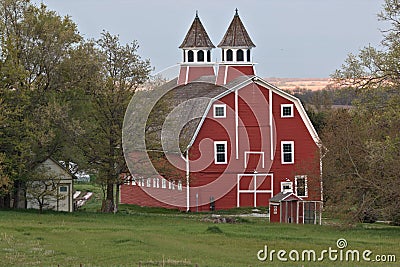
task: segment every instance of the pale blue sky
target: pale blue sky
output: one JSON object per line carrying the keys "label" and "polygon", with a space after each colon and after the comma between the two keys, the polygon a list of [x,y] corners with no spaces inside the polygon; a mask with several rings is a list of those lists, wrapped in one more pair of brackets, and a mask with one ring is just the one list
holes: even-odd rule
{"label": "pale blue sky", "polygon": [[[253,60],[258,63],[256,67],[257,74],[262,77],[327,77],[343,63],[348,53],[355,53],[365,45],[378,46],[382,36],[379,29],[384,29],[385,25],[378,21],[376,14],[381,10],[384,0],[196,0],[64,0],[34,0],[35,3],[43,2],[51,9],[56,11],[61,15],[70,15],[77,24],[80,32],[87,38],[98,38],[103,29],[119,35],[123,43],[137,40],[140,46],[139,52],[142,57],[150,59],[157,72],[179,62],[182,55],[178,48],[194,18],[196,10],[211,39],[215,45],[219,43],[233,17],[235,8],[239,8],[239,14],[251,37],[257,47],[253,51]],[[213,60],[220,60],[220,49],[213,49]]]}

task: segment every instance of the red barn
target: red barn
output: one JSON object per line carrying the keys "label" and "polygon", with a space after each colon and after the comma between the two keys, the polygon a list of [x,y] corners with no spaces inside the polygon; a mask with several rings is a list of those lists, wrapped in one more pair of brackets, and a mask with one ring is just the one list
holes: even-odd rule
{"label": "red barn", "polygon": [[[281,90],[256,75],[251,56],[252,50],[255,46],[237,12],[218,46],[222,51],[220,63],[211,62],[211,51],[214,47],[197,14],[183,42],[180,47],[183,51],[183,61],[180,65],[180,72],[177,78],[152,91],[151,94],[158,94],[157,102],[151,109],[148,118],[144,137],[146,141],[135,149],[124,148],[132,179],[121,186],[121,203],[177,208],[189,211],[205,211],[238,207],[266,207],[273,203],[279,206],[281,202],[274,201],[281,192],[291,192],[291,200],[296,201],[296,212],[301,204],[303,214],[311,212],[307,208],[303,212],[303,207],[313,207],[312,215],[319,218],[322,199],[322,191],[320,154],[321,142],[299,99]],[[157,172],[144,172],[138,164],[144,152]],[[141,104],[127,111],[131,114],[136,114],[138,109],[145,110],[148,105]],[[131,134],[141,128],[133,123],[125,130]],[[320,220],[304,220],[302,214],[300,220],[296,217],[292,222],[304,222],[315,223]],[[140,121],[130,114],[124,122],[129,125],[132,121]],[[271,221],[283,221],[278,217],[271,216]],[[162,156],[155,155],[161,151]]]}

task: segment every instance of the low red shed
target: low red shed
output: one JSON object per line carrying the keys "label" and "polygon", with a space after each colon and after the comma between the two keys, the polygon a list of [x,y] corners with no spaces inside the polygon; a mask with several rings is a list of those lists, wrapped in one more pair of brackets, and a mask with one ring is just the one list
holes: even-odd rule
{"label": "low red shed", "polygon": [[285,192],[281,192],[279,193],[269,200],[270,216],[270,222],[290,223],[305,224],[321,224],[321,216],[322,202],[318,201],[303,201],[300,197],[296,196],[293,192],[287,191]]}

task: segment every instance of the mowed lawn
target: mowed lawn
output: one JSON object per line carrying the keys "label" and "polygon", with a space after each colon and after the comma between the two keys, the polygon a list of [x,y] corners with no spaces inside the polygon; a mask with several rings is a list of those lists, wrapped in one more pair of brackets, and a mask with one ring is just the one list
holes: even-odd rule
{"label": "mowed lawn", "polygon": [[[150,211],[137,208],[116,214],[103,214],[91,212],[76,212],[72,214],[58,213],[39,214],[33,211],[0,211],[0,266],[197,266],[250,266],[398,266],[400,259],[400,227],[389,226],[380,224],[360,225],[354,228],[343,228],[335,226],[272,224],[268,223],[265,218],[252,218],[240,219],[238,223],[214,223],[207,220],[210,214],[187,214],[176,212]],[[289,250],[314,250],[318,253],[325,249],[337,249],[336,242],[340,237],[348,240],[346,249],[369,250],[373,252],[370,258],[377,254],[396,255],[396,263],[330,261],[327,254],[323,262],[295,261],[282,262],[276,259],[261,262],[257,258],[257,252],[267,245],[269,249],[279,250],[284,248],[289,254]]]}

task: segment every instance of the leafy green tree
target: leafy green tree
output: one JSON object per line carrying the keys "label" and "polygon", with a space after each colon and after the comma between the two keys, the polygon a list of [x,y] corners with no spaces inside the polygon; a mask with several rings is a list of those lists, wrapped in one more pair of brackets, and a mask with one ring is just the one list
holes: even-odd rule
{"label": "leafy green tree", "polygon": [[396,0],[385,0],[382,12],[377,16],[382,20],[390,23],[391,28],[383,32],[382,48],[378,49],[370,46],[361,49],[358,55],[350,54],[341,68],[335,72],[333,76],[340,85],[355,89],[358,94],[355,109],[348,111],[333,112],[322,135],[324,144],[329,150],[324,160],[324,174],[325,194],[328,206],[348,216],[353,220],[370,221],[380,218],[391,220],[399,218],[400,180],[398,174],[400,170],[399,164],[400,158],[400,95],[399,91],[400,81],[400,42],[398,37],[400,33],[400,2]]}
{"label": "leafy green tree", "polygon": [[[76,114],[83,130],[77,134],[75,142],[82,150],[84,158],[87,162],[96,172],[97,181],[105,188],[106,193],[102,208],[102,212],[112,212],[117,209],[114,194],[114,186],[119,183],[122,175],[128,172],[122,149],[122,126],[125,112],[129,102],[139,85],[143,84],[148,78],[150,70],[150,64],[148,60],[142,60],[137,52],[138,45],[136,41],[126,45],[121,45],[118,37],[104,31],[101,38],[95,43],[85,45],[79,53],[90,50],[93,56],[88,59],[92,68],[98,70],[88,87],[85,82],[82,86],[83,94],[79,105],[84,105],[85,112]],[[90,71],[86,73],[92,75]]]}
{"label": "leafy green tree", "polygon": [[398,0],[385,0],[382,11],[378,15],[380,20],[388,23],[392,27],[383,31],[382,49],[367,46],[359,51],[358,55],[350,54],[341,68],[335,72],[333,76],[340,84],[358,88],[373,88],[391,85],[398,85],[400,81],[400,41],[398,37],[400,33],[400,5]]}
{"label": "leafy green tree", "polygon": [[45,5],[37,6],[31,4],[29,0],[5,0],[0,3],[0,97],[2,106],[3,122],[0,131],[0,153],[5,154],[4,171],[14,184],[14,207],[25,208],[25,184],[29,179],[31,170],[40,162],[56,153],[62,146],[68,114],[68,107],[59,101],[63,88],[59,83],[59,78],[60,67],[65,59],[69,57],[70,52],[81,40],[75,24],[67,17],[62,18],[53,11],[49,11]]}

